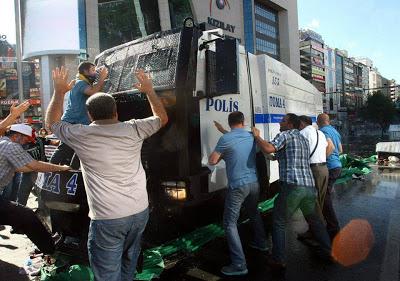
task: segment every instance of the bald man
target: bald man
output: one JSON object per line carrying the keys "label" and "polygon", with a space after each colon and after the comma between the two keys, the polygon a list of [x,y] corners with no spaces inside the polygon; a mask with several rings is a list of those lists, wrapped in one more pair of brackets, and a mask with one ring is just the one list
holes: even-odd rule
{"label": "bald man", "polygon": [[341,137],[339,133],[335,128],[330,125],[330,119],[328,115],[324,113],[318,115],[317,119],[317,123],[320,131],[322,131],[325,135],[327,140],[332,142],[334,146],[334,150],[327,158],[327,163],[329,174],[328,184],[324,202],[323,207],[323,214],[327,224],[327,229],[332,241],[340,229],[339,223],[334,209],[332,204],[331,195],[335,181],[340,176],[342,168],[341,162],[339,156],[342,152]]}

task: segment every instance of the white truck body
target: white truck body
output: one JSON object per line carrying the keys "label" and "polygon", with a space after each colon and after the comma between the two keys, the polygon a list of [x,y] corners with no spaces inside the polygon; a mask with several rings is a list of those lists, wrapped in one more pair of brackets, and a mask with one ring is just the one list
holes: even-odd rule
{"label": "white truck body", "polygon": [[[266,55],[254,55],[246,52],[243,46],[239,46],[239,83],[240,93],[210,98],[200,99],[201,152],[202,156],[202,165],[210,168],[211,172],[209,176],[209,193],[227,187],[224,160],[214,167],[208,166],[208,158],[222,134],[214,127],[214,120],[222,124],[224,128],[229,129],[227,120],[229,113],[236,110],[243,112],[245,119],[245,125],[248,130],[254,125],[259,129],[263,138],[268,141],[273,139],[279,132],[279,122],[286,113],[292,113],[309,116],[315,121],[318,114],[322,113],[322,97],[320,92],[310,83],[284,64]],[[204,51],[199,51],[197,57],[197,67],[196,92],[205,90],[205,58]],[[277,161],[266,160],[270,184],[279,179],[278,165]],[[199,41],[199,45],[203,42],[215,39],[215,33],[221,31],[215,30],[206,32]]]}

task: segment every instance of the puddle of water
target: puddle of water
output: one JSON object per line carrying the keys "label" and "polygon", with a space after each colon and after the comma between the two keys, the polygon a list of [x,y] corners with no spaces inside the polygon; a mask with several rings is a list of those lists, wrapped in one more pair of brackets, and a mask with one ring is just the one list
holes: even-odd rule
{"label": "puddle of water", "polygon": [[396,172],[397,173],[391,173],[375,172],[371,180],[371,184],[368,189],[370,195],[374,197],[391,199],[395,199],[396,197],[400,197],[400,173]]}

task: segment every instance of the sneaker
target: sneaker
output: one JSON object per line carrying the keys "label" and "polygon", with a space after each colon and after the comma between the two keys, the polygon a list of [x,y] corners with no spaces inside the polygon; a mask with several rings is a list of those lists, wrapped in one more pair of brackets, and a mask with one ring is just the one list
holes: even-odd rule
{"label": "sneaker", "polygon": [[279,262],[275,260],[271,257],[268,257],[267,262],[268,266],[269,266],[274,270],[285,270],[286,268],[286,264],[281,262]]}
{"label": "sneaker", "polygon": [[232,265],[224,266],[221,270],[221,271],[224,275],[231,276],[235,276],[246,275],[248,272],[246,265],[239,266],[231,264]]}
{"label": "sneaker", "polygon": [[269,250],[270,250],[268,246],[261,247],[254,243],[250,243],[249,246],[250,248],[261,251],[262,252],[269,252]]}

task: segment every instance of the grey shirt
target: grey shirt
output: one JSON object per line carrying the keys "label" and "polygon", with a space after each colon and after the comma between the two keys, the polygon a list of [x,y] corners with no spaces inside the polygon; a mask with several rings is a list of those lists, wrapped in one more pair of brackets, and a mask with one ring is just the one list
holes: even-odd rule
{"label": "grey shirt", "polygon": [[15,173],[16,169],[20,168],[28,164],[34,160],[22,147],[20,144],[12,142],[8,137],[1,137],[0,140],[0,193],[4,187],[10,183]]}
{"label": "grey shirt", "polygon": [[89,217],[94,220],[113,219],[129,216],[145,210],[148,206],[148,197],[146,187],[146,176],[141,161],[141,149],[143,141],[158,131],[162,127],[159,117],[150,117],[145,119],[132,120],[124,122],[111,123],[106,120],[85,125],[78,124],[74,125],[61,121],[54,124],[51,129],[56,136],[74,150],[80,159],[83,178],[85,184],[89,208]]}

